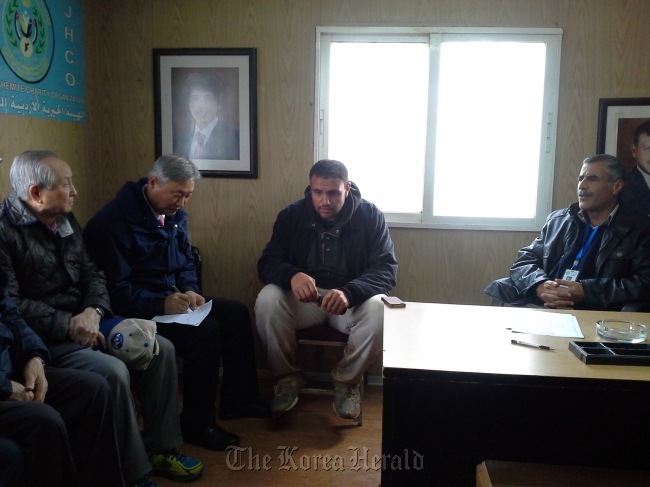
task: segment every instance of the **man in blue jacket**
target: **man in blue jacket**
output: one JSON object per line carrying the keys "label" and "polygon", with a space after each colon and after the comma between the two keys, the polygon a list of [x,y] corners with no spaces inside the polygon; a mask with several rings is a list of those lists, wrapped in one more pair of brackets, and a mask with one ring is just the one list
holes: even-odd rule
{"label": "man in blue jacket", "polygon": [[356,185],[349,181],[346,167],[340,161],[322,160],[313,165],[309,175],[310,183],[303,199],[290,205],[280,212],[275,223],[272,236],[258,263],[259,279],[266,285],[258,296],[255,309],[257,327],[266,350],[270,369],[277,381],[271,406],[275,418],[297,404],[299,389],[307,382],[294,360],[296,349],[295,330],[326,324],[349,335],[343,358],[332,371],[335,392],[334,409],[340,417],[354,419],[360,414],[360,398],[359,387],[364,374],[382,350],[383,308],[381,297],[390,291],[396,283],[397,263],[391,238],[382,213],[376,206],[362,198]]}
{"label": "man in blue jacket", "polygon": [[[124,486],[114,426],[114,419],[109,386],[105,379],[93,372],[45,367],[43,363],[50,358],[48,350],[43,342],[20,316],[14,303],[6,294],[6,275],[0,271],[0,434],[9,439],[24,452],[24,464],[15,466],[25,470],[15,472],[18,478],[25,481],[27,486],[46,485],[53,487],[86,486],[98,486],[113,487]],[[0,472],[0,485],[23,485],[19,479],[5,477],[6,471]],[[1,454],[5,454],[6,438],[0,447]]]}
{"label": "man in blue jacket", "polygon": [[[112,306],[116,313],[130,317],[150,319],[158,315],[185,313],[205,303],[206,299],[199,294],[198,281],[187,230],[187,213],[182,209],[194,191],[195,181],[202,177],[195,165],[185,157],[170,154],[159,157],[146,178],[126,183],[116,196],[90,220],[83,234],[90,254],[105,273]],[[258,389],[251,323],[248,308],[241,302],[218,298],[207,298],[213,302],[211,312],[199,326],[189,326],[176,323],[158,323],[158,333],[173,343],[177,354],[184,358],[183,377],[183,410],[181,414],[181,424],[184,440],[211,450],[224,450],[239,443],[240,438],[217,425],[215,404],[220,362],[223,368],[219,418],[225,420],[243,417],[269,417],[269,406],[256,400]]]}

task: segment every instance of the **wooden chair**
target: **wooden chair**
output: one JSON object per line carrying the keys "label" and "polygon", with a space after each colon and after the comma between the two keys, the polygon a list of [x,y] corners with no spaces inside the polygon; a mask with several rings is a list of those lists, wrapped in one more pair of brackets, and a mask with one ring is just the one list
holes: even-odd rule
{"label": "wooden chair", "polygon": [[[343,348],[347,345],[348,335],[341,332],[328,326],[324,325],[305,329],[297,330],[296,335],[298,346],[333,347]],[[364,392],[364,388],[367,383],[367,371],[360,386],[361,408],[359,416],[352,420],[357,423],[357,426],[362,426],[362,408]],[[311,387],[305,387],[300,391],[305,393],[322,394],[333,394],[333,388],[328,389]],[[323,354],[323,349],[321,348],[317,354],[317,358],[320,363]]]}

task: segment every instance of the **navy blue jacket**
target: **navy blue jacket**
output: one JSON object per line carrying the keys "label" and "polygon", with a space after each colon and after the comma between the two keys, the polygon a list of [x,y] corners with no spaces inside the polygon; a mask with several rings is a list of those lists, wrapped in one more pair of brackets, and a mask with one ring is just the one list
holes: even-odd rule
{"label": "navy blue jacket", "polygon": [[13,392],[11,379],[21,375],[25,365],[31,358],[37,356],[45,360],[49,360],[49,354],[43,342],[25,322],[19,314],[16,305],[8,296],[6,290],[7,279],[3,272],[0,272],[0,400],[4,400],[10,397]]}
{"label": "navy blue jacket", "polygon": [[[375,205],[361,198],[359,190],[353,182],[350,191],[340,215],[351,213],[348,221],[341,226],[341,242],[351,273],[355,277],[340,288],[347,296],[352,307],[375,295],[389,292],[396,284],[397,263],[394,252],[394,247],[383,214]],[[312,206],[310,188],[305,189],[305,198],[286,207],[278,214],[271,239],[264,250],[258,262],[258,276],[264,284],[274,284],[285,289],[291,289],[291,279],[297,272],[303,272],[309,275],[308,260],[310,251],[319,241],[317,230],[319,216]]]}
{"label": "navy blue jacket", "polygon": [[172,292],[172,286],[177,286],[181,292],[189,290],[198,292],[197,279],[187,232],[187,213],[180,209],[175,215],[166,217],[164,226],[156,219],[141,190],[147,182],[147,177],[137,181],[127,182],[119,191],[114,199],[101,209],[88,223],[84,231],[84,237],[88,251],[95,262],[105,272],[112,307],[115,314],[132,317],[150,319],[154,316],[164,314],[164,298]]}

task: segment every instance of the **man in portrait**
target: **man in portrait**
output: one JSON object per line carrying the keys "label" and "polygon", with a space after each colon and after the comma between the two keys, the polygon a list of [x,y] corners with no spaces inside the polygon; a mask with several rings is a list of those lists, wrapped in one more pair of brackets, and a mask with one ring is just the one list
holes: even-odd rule
{"label": "man in portrait", "polygon": [[186,82],[188,96],[189,108],[192,118],[192,127],[174,138],[173,151],[192,160],[198,159],[215,160],[238,160],[240,156],[240,138],[238,129],[227,124],[219,117],[219,113],[223,106],[222,100],[223,92],[223,81],[215,74],[197,71],[190,74]]}
{"label": "man in portrait", "polygon": [[629,208],[639,211],[650,216],[650,120],[648,120],[638,126],[634,133],[634,138],[631,147],[631,153],[636,163],[636,167],[631,171],[622,194],[621,199]]}

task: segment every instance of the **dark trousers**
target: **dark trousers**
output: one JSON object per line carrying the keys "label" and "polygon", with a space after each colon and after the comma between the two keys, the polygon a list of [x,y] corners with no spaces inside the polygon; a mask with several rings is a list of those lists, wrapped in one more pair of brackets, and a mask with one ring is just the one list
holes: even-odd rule
{"label": "dark trousers", "polygon": [[19,445],[9,438],[4,437],[0,437],[0,487],[24,487],[24,455],[22,450]]}
{"label": "dark trousers", "polygon": [[175,346],[177,355],[183,357],[183,410],[181,414],[181,424],[184,430],[200,429],[213,424],[216,419],[216,406],[217,382],[221,363],[223,367],[223,375],[220,406],[235,409],[256,399],[258,394],[258,386],[252,330],[248,308],[239,301],[217,298],[205,297],[206,302],[212,300],[212,311],[198,327],[172,323],[157,323],[158,333],[171,341]]}
{"label": "dark trousers", "polygon": [[45,373],[49,384],[44,403],[6,400],[0,402],[0,432],[20,446],[25,456],[25,478],[27,487],[43,487],[100,486],[107,487],[124,486],[114,427],[114,420],[109,386],[105,379],[92,372],[45,367]]}

